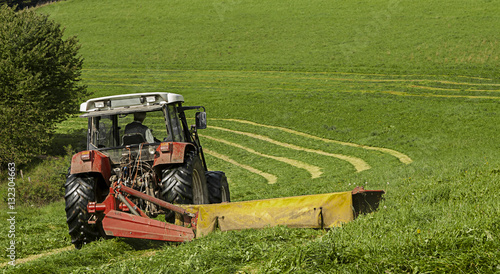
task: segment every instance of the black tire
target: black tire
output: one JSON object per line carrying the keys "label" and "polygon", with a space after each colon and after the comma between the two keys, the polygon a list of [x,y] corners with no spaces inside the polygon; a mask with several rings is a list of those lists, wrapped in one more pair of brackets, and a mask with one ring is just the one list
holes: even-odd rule
{"label": "black tire", "polygon": [[230,194],[227,179],[224,172],[220,171],[208,171],[205,173],[207,180],[207,185],[209,194],[209,198],[210,204],[226,202],[230,202]]}
{"label": "black tire", "polygon": [[87,223],[91,215],[87,211],[87,206],[88,202],[96,202],[96,192],[97,182],[96,178],[90,176],[85,174],[80,174],[78,175],[68,175],[65,187],[65,194],[67,222],[72,244],[74,244],[77,249],[80,249],[83,245],[95,240],[102,236],[104,236],[102,232],[102,228],[100,223],[93,225]]}
{"label": "black tire", "polygon": [[[208,204],[209,202],[208,192],[206,179],[201,161],[195,151],[186,153],[184,164],[164,169],[162,172],[161,189],[161,198],[169,203],[184,204]],[[174,221],[175,217],[173,212],[169,212],[165,215],[165,219],[170,222]]]}

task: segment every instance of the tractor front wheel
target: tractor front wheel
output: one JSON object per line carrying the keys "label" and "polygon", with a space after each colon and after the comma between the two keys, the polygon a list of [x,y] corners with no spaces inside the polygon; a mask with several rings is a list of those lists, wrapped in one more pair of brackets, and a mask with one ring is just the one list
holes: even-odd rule
{"label": "tractor front wheel", "polygon": [[69,229],[69,233],[71,237],[71,241],[77,249],[80,249],[83,245],[95,240],[102,236],[104,236],[102,232],[102,226],[99,222],[93,225],[89,224],[88,221],[91,215],[87,211],[87,203],[96,201],[96,193],[97,181],[94,177],[84,174],[79,174],[77,175],[68,175],[65,187],[65,195],[67,222]]}
{"label": "tractor front wheel", "polygon": [[210,204],[228,202],[230,202],[230,195],[229,188],[226,176],[224,172],[220,171],[208,171],[204,174],[206,174],[209,197]]}

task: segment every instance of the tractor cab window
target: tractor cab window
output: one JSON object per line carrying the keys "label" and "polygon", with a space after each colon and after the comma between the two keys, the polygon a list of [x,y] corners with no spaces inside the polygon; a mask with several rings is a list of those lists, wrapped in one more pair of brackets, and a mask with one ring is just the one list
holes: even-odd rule
{"label": "tractor cab window", "polygon": [[93,117],[90,121],[90,137],[91,143],[95,148],[99,148],[110,147],[116,146],[115,138],[113,138],[116,133],[114,129],[114,124],[115,116],[100,116],[98,117]]}
{"label": "tractor cab window", "polygon": [[177,109],[178,105],[176,104],[171,104],[166,107],[166,120],[169,121],[167,128],[169,132],[171,132],[172,141],[181,142],[185,142],[185,137],[183,129],[180,120],[181,122]]}
{"label": "tractor cab window", "polygon": [[163,112],[160,109],[159,111],[147,112],[140,112],[118,115],[118,124],[120,140],[120,145],[126,145],[142,143],[159,143],[168,138],[168,135],[165,129],[165,120]]}
{"label": "tractor cab window", "polygon": [[90,127],[89,138],[91,147],[99,149],[104,148],[110,148],[143,143],[157,143],[169,139],[167,131],[165,129],[165,113],[161,110],[156,111],[119,114],[103,116],[98,116],[90,118]]}

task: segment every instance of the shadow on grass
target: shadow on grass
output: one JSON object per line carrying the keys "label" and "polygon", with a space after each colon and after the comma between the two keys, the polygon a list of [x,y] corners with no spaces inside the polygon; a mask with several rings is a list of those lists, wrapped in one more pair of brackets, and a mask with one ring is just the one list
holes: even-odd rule
{"label": "shadow on grass", "polygon": [[176,245],[179,243],[176,243],[160,241],[141,239],[127,238],[118,238],[117,240],[123,242],[127,244],[132,248],[137,251],[141,250],[156,249],[162,248],[163,246],[168,245]]}
{"label": "shadow on grass", "polygon": [[53,156],[57,156],[66,155],[66,149],[64,148],[70,145],[76,151],[81,151],[86,149],[87,133],[87,129],[72,129],[65,133],[58,133],[54,134],[51,146],[47,150],[47,155]]}

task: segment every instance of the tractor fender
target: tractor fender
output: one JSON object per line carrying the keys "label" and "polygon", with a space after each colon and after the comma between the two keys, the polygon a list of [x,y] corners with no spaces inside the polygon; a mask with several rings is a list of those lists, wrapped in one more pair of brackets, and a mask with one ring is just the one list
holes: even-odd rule
{"label": "tractor fender", "polygon": [[185,153],[188,151],[194,150],[196,149],[194,145],[190,143],[176,142],[163,142],[157,147],[154,160],[153,167],[155,167],[166,164],[176,164],[184,162]]}
{"label": "tractor fender", "polygon": [[82,151],[76,154],[72,157],[70,174],[92,173],[96,173],[100,174],[108,186],[109,184],[109,179],[111,175],[111,163],[109,157],[102,153],[96,150],[91,150],[87,151]]}

